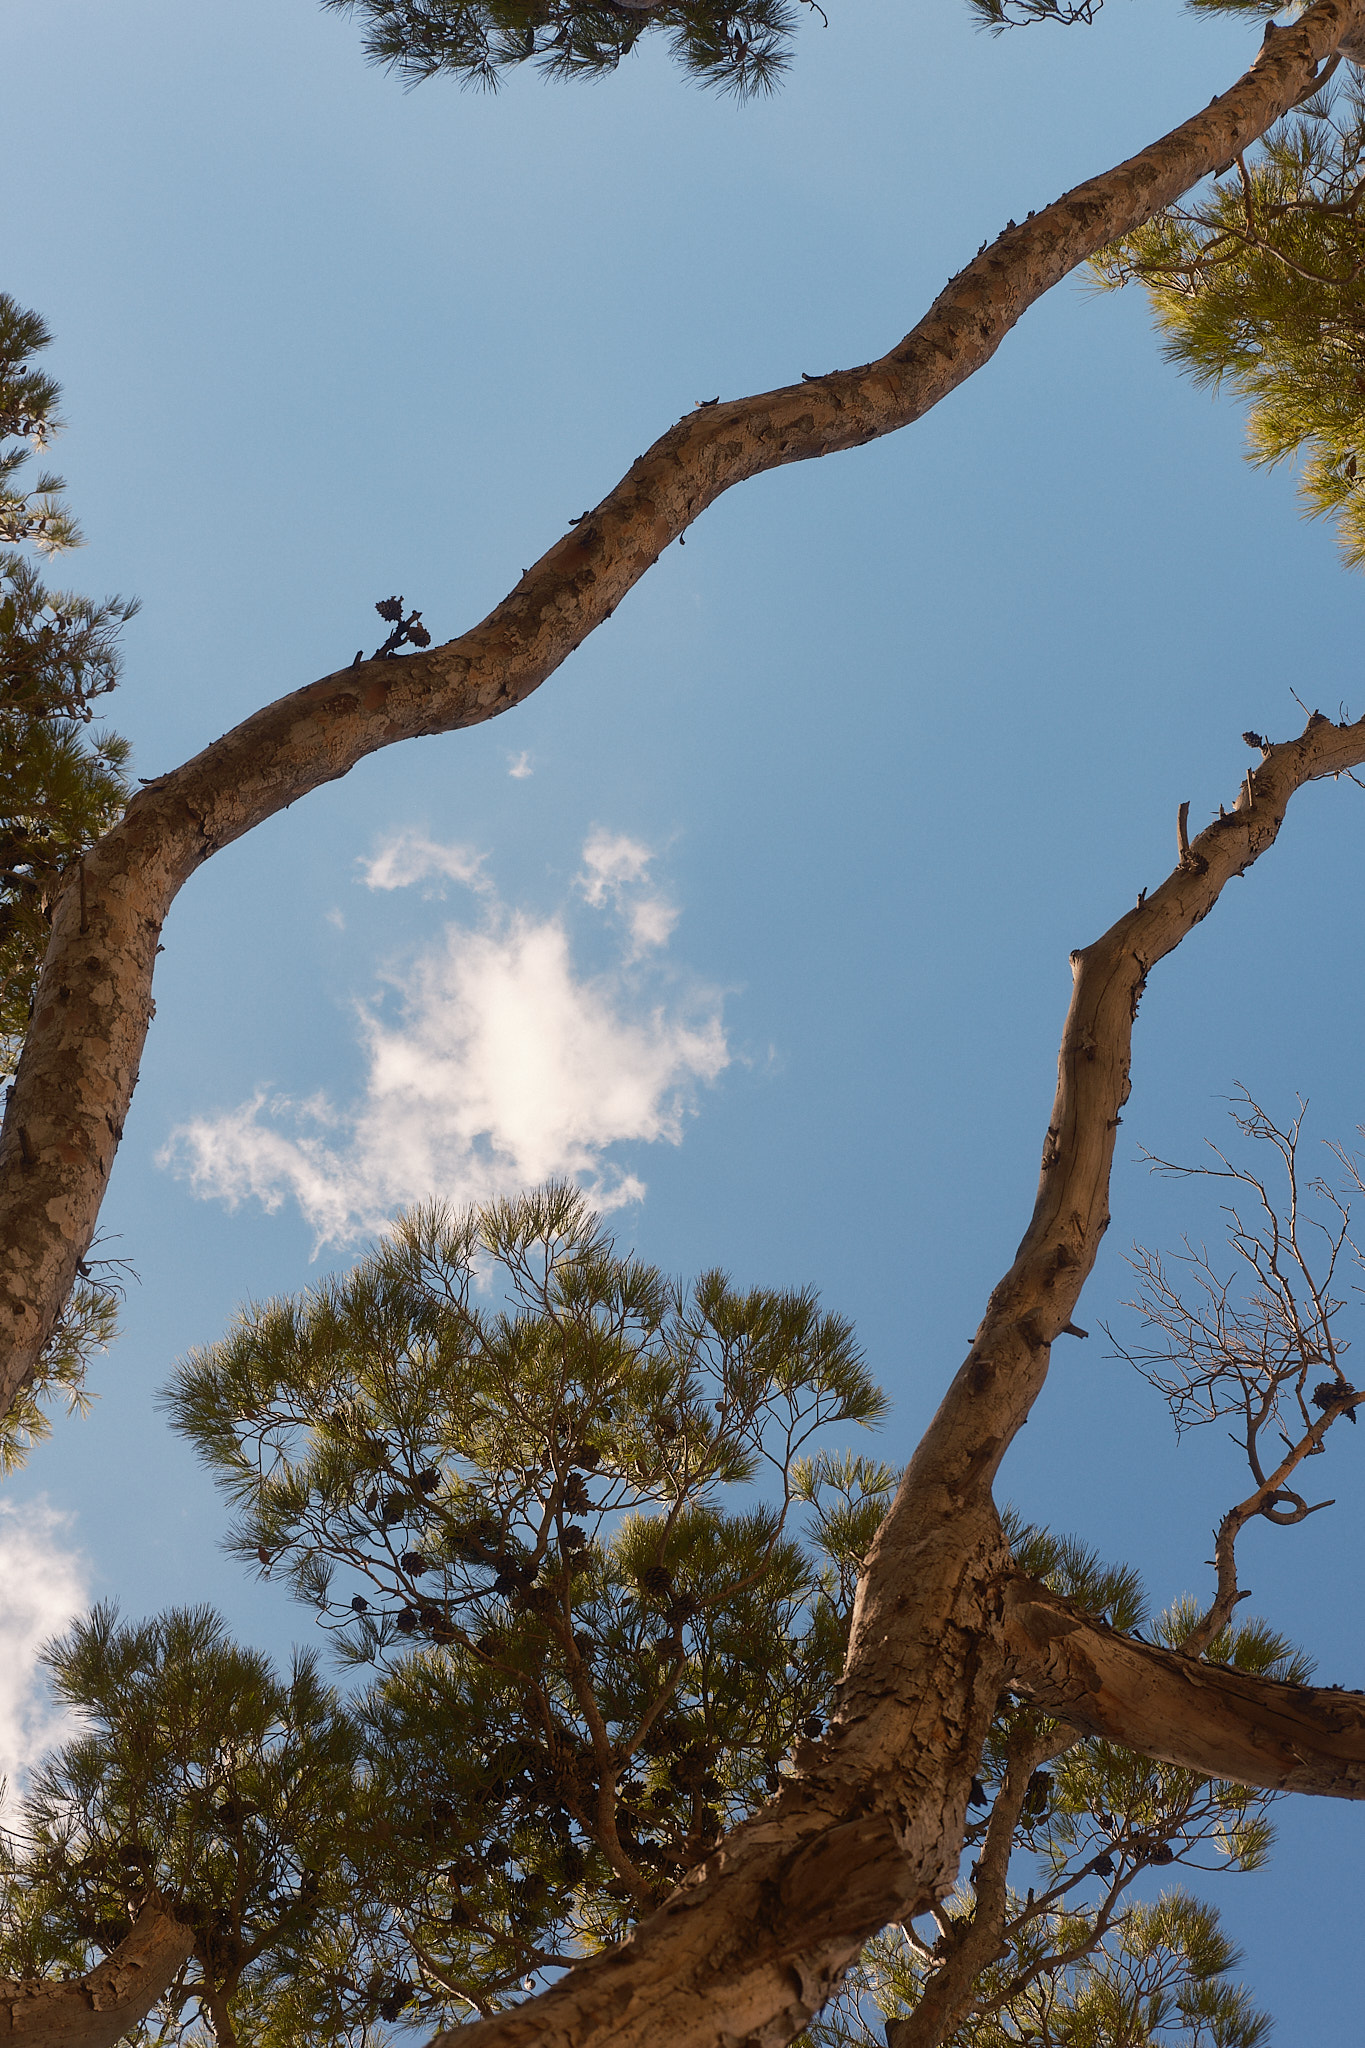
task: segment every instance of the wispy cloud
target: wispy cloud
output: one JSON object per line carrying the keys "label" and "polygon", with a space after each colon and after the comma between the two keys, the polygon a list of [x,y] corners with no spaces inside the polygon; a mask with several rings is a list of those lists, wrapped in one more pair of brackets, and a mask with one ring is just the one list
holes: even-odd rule
{"label": "wispy cloud", "polygon": [[483,871],[483,854],[462,845],[438,843],[416,830],[407,830],[391,836],[374,856],[359,863],[366,886],[373,890],[392,891],[437,878],[482,890],[489,886]]}
{"label": "wispy cloud", "polygon": [[[478,925],[451,924],[394,985],[399,1011],[393,1022],[375,1006],[360,1012],[368,1069],[362,1095],[347,1107],[317,1095],[305,1103],[261,1091],[232,1112],[196,1117],[175,1131],[163,1154],[202,1196],[275,1208],[296,1202],[321,1244],[345,1242],[381,1226],[396,1207],[426,1196],[472,1201],[559,1176],[576,1179],[606,1208],[645,1192],[634,1163],[616,1156],[620,1147],[680,1140],[698,1085],[713,1080],[730,1061],[716,992],[691,990],[657,964],[640,965],[643,947],[662,948],[678,914],[660,898],[635,896],[653,855],[638,843],[595,835],[585,850],[581,891],[592,908],[619,912],[626,939],[617,965],[597,974],[580,971],[563,916],[534,917],[487,896]],[[366,864],[370,886],[386,888],[458,872],[487,891],[479,857],[409,835]]]}
{"label": "wispy cloud", "polygon": [[23,1506],[0,1504],[0,1774],[7,1782],[11,1797],[24,1789],[25,1778],[47,1750],[72,1734],[74,1723],[54,1704],[38,1657],[44,1642],[63,1631],[89,1603],[84,1560],[68,1541],[72,1522],[41,1497]]}
{"label": "wispy cloud", "polygon": [[590,906],[613,909],[622,919],[630,935],[632,958],[667,944],[680,914],[676,906],[661,894],[648,894],[649,874],[655,856],[648,846],[623,834],[611,834],[597,827],[589,836],[583,850],[584,865],[577,882]]}
{"label": "wispy cloud", "polygon": [[528,750],[523,750],[513,756],[509,757],[508,775],[514,779],[524,779],[529,777],[534,773]]}

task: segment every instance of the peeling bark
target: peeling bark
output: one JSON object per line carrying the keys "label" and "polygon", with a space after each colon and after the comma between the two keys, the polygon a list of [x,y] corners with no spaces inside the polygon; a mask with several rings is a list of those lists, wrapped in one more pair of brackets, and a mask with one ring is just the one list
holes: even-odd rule
{"label": "peeling bark", "polygon": [[155,1904],[144,1907],[128,1937],[99,1965],[81,1978],[67,1981],[0,1979],[0,2042],[22,2043],[24,2048],[112,2048],[146,2016],[188,1958],[193,1944],[193,1931]]}
{"label": "peeling bark", "polygon": [[125,819],[88,856],[60,902],[30,1030],[0,1132],[0,1403],[7,1407],[36,1364],[89,1244],[135,1083],[152,1007],[150,995],[158,934],[173,897],[203,859],[383,745],[478,723],[522,703],[612,610],[701,511],[732,485],[777,466],[857,446],[913,422],[985,363],[1029,306],[1106,242],[1134,228],[1247,147],[1304,94],[1342,39],[1365,34],[1365,0],[1317,0],[1293,28],[1271,33],[1245,77],[1170,134],[1006,232],[954,278],[915,328],[882,359],[754,397],[702,406],[665,433],[582,523],[553,546],[482,623],[442,648],[337,672],[267,707],[135,798]]}

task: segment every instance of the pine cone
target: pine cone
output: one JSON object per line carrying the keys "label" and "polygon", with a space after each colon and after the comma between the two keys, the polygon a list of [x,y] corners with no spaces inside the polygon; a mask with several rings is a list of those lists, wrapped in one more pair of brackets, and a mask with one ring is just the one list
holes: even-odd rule
{"label": "pine cone", "polygon": [[[1311,1397],[1313,1405],[1325,1411],[1342,1406],[1354,1399],[1357,1391],[1354,1387],[1341,1380],[1321,1382],[1314,1388]],[[1350,1409],[1351,1421],[1355,1420],[1354,1409]]]}

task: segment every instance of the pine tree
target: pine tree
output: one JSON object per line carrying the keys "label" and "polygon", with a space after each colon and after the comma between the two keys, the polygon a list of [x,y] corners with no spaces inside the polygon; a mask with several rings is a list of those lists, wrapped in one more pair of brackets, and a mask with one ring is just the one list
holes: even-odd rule
{"label": "pine tree", "polygon": [[[884,1408],[846,1325],[804,1293],[736,1292],[715,1272],[686,1288],[616,1251],[578,1195],[553,1189],[458,1216],[434,1207],[412,1213],[349,1273],[301,1296],[246,1310],[223,1342],[185,1362],[167,1395],[174,1420],[210,1463],[239,1512],[231,1547],[314,1608],[355,1688],[343,1702],[302,1656],[286,1681],[204,1609],[129,1628],[101,1608],[47,1652],[58,1696],[84,1726],[38,1773],[7,1854],[0,1969],[16,1977],[85,1972],[155,1900],[192,1930],[192,1953],[135,2041],[361,2048],[387,2031],[500,2010],[585,1953],[617,1940],[705,1858],[722,1832],[772,1799],[823,1727],[841,1671],[857,1574],[895,1478],[885,1467],[809,1445],[829,1423],[875,1424]],[[1154,1867],[1256,1869],[1271,1845],[1266,1797],[1077,1734],[1006,1694],[985,1745],[965,1844],[977,1859],[927,1939],[910,1926],[875,1939],[809,2037],[811,2048],[916,2048],[1004,2048],[1011,2043],[1255,2048],[1265,2035],[1212,1908],[1179,1889],[1136,1903],[1130,1889]],[[1148,1626],[1139,1578],[1078,1545],[1006,1517],[1015,1565],[1112,1629],[1184,1645],[1200,1619],[1187,1601]],[[1284,1640],[1252,1621],[1211,1641],[1210,1660],[1301,1686],[1309,1669]],[[1021,1855],[1038,1873],[1024,1896],[1005,1879]]]}
{"label": "pine tree", "polygon": [[[295,1309],[304,1352],[284,1342],[275,1379],[250,1377],[257,1318],[243,1323],[241,1404],[218,1398],[210,1370],[189,1392],[265,1569],[279,1562],[339,1632],[350,1630],[350,1655],[379,1666],[367,1703],[360,1790],[377,1778],[391,1729],[393,1758],[408,1761],[432,1691],[419,1671],[414,1709],[400,1687],[420,1658],[441,1675],[501,1671],[509,1695],[540,1715],[541,1749],[519,1758],[482,1756],[497,1836],[485,1818],[419,1801],[411,1774],[381,1780],[403,1825],[477,1827],[486,1867],[533,1892],[502,1893],[475,1874],[502,1919],[476,1932],[518,1942],[555,1829],[531,1834],[537,1797],[570,1813],[570,1838],[602,1880],[571,1895],[562,1924],[586,1944],[646,1907],[671,1858],[690,1878],[686,1912],[652,1914],[640,1940],[558,1985],[531,2019],[493,2024],[490,2039],[569,2013],[580,2038],[604,2025],[639,2044],[660,2032],[653,1999],[699,2044],[732,2039],[737,2004],[752,2038],[788,2038],[809,2020],[872,1927],[916,1901],[939,1898],[945,1856],[954,1854],[983,1735],[1004,1687],[1114,1740],[1266,1776],[1237,1744],[1266,1696],[1206,1664],[1199,1727],[1172,1735],[1166,1706],[1183,1665],[1170,1650],[1121,1641],[1110,1625],[1019,1571],[1007,1553],[991,1489],[999,1459],[1045,1384],[1049,1349],[1070,1322],[1106,1223],[1112,1135],[1127,1099],[1132,1022],[1150,971],[1269,845],[1303,782],[1361,765],[1362,727],[1334,726],[1320,712],[1297,739],[1261,751],[1237,806],[1185,845],[1177,869],[1109,932],[1073,955],[1073,989],[1039,1199],[1014,1264],[996,1291],[870,1555],[847,1680],[831,1730],[818,1738],[740,1672],[739,1716],[722,1717],[753,1752],[778,1721],[801,1728],[758,1827],[740,1827],[720,1855],[690,1863],[724,1811],[728,1768],[712,1729],[721,1657],[705,1650],[733,1602],[739,1617],[720,1645],[751,1639],[742,1603],[799,1548],[803,1504],[810,1601],[792,1608],[782,1676],[819,1668],[805,1652],[821,1612],[843,1598],[857,1548],[821,1557],[822,1476],[842,1517],[875,1519],[880,1494],[859,1477],[841,1503],[837,1468],[812,1464],[806,1500],[794,1464],[783,1466],[785,1516],[770,1504],[751,1511],[748,1553],[724,1488],[743,1478],[719,1455],[734,1433],[744,1464],[773,1454],[736,1400],[725,1354],[705,1364],[721,1400],[712,1440],[705,1405],[603,1401],[600,1360],[620,1322],[622,1359],[674,1370],[679,1332],[701,1334],[724,1354],[721,1308],[742,1354],[755,1337],[722,1281],[666,1303],[653,1324],[632,1306],[612,1320],[619,1293],[554,1296],[552,1352],[592,1427],[548,1433],[542,1400],[527,1420],[519,1379],[505,1369],[531,1367],[534,1306],[473,1315],[468,1259],[418,1261],[358,1317],[333,1316],[343,1342],[303,1370],[331,1309],[322,1297]],[[500,617],[453,643],[483,674],[480,717],[494,686],[510,708],[609,615],[615,599],[644,573],[662,544],[742,476],[865,441],[919,417],[990,356],[1020,312],[1069,268],[1242,145],[1314,83],[1360,16],[1365,0],[1320,0],[1238,83],[1171,134],[1022,225],[1012,225],[953,280],[901,346],[879,361],[753,398],[701,404],[633,467],[587,522],[524,573],[515,603],[536,606],[546,625],[533,657],[511,652]],[[6,1136],[6,1402],[38,1356],[90,1239],[149,1013],[151,946],[124,942],[129,915],[153,935],[180,876],[239,834],[374,748],[369,681],[330,678],[325,751],[292,704],[269,707],[138,799],[136,831],[114,827],[89,870],[95,885],[89,936],[83,899],[67,888]],[[482,1997],[455,1981],[400,1897],[411,1844],[386,1810],[354,1806],[355,1920],[322,1930],[287,1986],[239,1972],[233,2011],[252,2039],[326,2038],[300,2014],[321,1985],[371,1999],[380,2023],[422,2012],[424,1999]],[[1207,1651],[1212,1613],[1238,1599],[1227,1531],[1247,1512],[1287,1521],[1297,1463],[1360,1395],[1339,1377],[1312,1382],[1325,1407],[1219,1533],[1219,1595],[1184,1647]],[[1358,1790],[1352,1761],[1318,1739],[1321,1696],[1277,1698],[1299,1740],[1284,1747],[1271,1781],[1302,1792]],[[414,655],[390,696],[383,743],[468,721],[468,702]],[[438,1368],[441,1289],[460,1336],[447,1403],[462,1402],[457,1438],[441,1409],[415,1433],[396,1385],[418,1363]],[[1017,1822],[1044,1820],[1051,1803],[1013,1753],[992,1807],[1007,1852]],[[419,1987],[381,1967],[362,1979],[348,1960],[416,1932]],[[659,1769],[644,1746],[677,1698],[699,1732]],[[465,1912],[469,1879],[453,1857],[427,1875],[450,1914]],[[559,1745],[569,1698],[590,1726],[595,1777],[573,1769],[584,1749]],[[587,1489],[590,1513],[608,1518],[580,1545],[563,1516],[575,1474]],[[1194,1984],[1197,1930],[1143,1938],[1179,1953],[1177,1987]],[[583,1603],[599,1732],[576,1685]],[[650,1492],[680,1454],[702,1493]],[[325,2023],[364,2040],[373,2030],[365,2008]],[[594,1490],[594,1471],[627,1490],[610,1503]],[[913,2025],[952,1956],[903,2017]],[[1055,1730],[1024,1723],[1024,1737],[1061,1745]],[[34,1988],[59,2015],[67,1986]],[[346,1573],[377,1590],[344,1598]],[[668,1612],[699,1586],[697,1613]],[[766,1298],[797,1329],[791,1298]],[[631,1550],[632,1520],[645,1525],[644,1551]],[[1087,1685],[1088,1674],[1117,1671],[1117,1683]],[[201,1733],[211,1746],[218,1717],[207,1713]]]}
{"label": "pine tree", "polygon": [[1136,281],[1146,287],[1168,357],[1201,383],[1228,386],[1248,400],[1249,459],[1264,466],[1299,459],[1300,487],[1309,515],[1333,517],[1347,563],[1365,566],[1365,146],[1365,98],[1358,71],[1349,66],[1350,82],[1313,98],[1198,202],[1168,210],[1097,258],[1096,273],[1108,287]]}
{"label": "pine tree", "polygon": [[[20,487],[19,474],[33,452],[43,452],[58,429],[59,386],[28,361],[52,340],[42,319],[0,292],[0,746],[0,1082],[15,1070],[48,940],[53,907],[74,863],[122,815],[129,793],[126,741],[93,725],[96,703],[116,686],[119,671],[118,632],[137,607],[116,597],[99,603],[45,586],[24,546],[49,556],[80,545],[80,531],[62,499],[63,480],[44,470],[28,490]],[[48,1428],[42,1402],[56,1390],[79,1403],[88,1361],[113,1335],[118,1290],[108,1263],[88,1260],[34,1371],[0,1426],[0,1470],[9,1469]]]}
{"label": "pine tree", "polygon": [[347,1831],[356,1827],[359,1740],[355,1726],[305,1654],[282,1681],[261,1655],[231,1643],[220,1621],[206,1609],[174,1612],[141,1626],[121,1626],[113,1609],[99,1608],[46,1652],[57,1699],[76,1712],[84,1731],[40,1768],[22,1808],[21,1830],[10,1839],[3,1872],[4,1926],[0,1968],[19,1978],[83,1973],[93,1956],[116,1949],[149,1899],[167,1903],[193,1929],[194,1951],[160,2001],[155,2030],[139,2038],[173,2042],[206,2018],[218,2048],[234,2048],[233,2008],[247,1983],[251,1999],[298,1974],[311,1979],[327,1928],[345,1920],[355,1871],[345,1858]]}
{"label": "pine tree", "polygon": [[367,1898],[389,1903],[363,1934],[372,2017],[407,2007],[426,2020],[498,2006],[539,1973],[616,1939],[702,1860],[725,1830],[779,1788],[790,1755],[820,1734],[842,1663],[858,1565],[888,1502],[892,1473],[810,1444],[828,1424],[877,1422],[885,1407],[845,1324],[804,1293],[737,1292],[716,1272],[685,1288],[616,1251],[578,1194],[562,1187],[463,1214],[417,1210],[349,1274],[303,1296],[247,1311],[225,1341],[185,1363],[169,1394],[173,1420],[209,1461],[238,1511],[231,1547],[314,1607],[344,1665],[378,1674],[356,1703],[375,1824],[362,1850]]}

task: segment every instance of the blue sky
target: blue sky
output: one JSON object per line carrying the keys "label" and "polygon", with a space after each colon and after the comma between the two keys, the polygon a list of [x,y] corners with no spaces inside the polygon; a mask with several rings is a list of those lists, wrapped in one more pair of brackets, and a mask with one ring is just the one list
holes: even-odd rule
{"label": "blue sky", "polygon": [[[882,1454],[909,1451],[1027,1222],[1070,977],[1066,958],[1167,870],[1180,801],[1202,822],[1245,772],[1244,728],[1290,733],[1307,702],[1359,710],[1363,582],[1340,569],[1328,531],[1300,522],[1290,476],[1246,467],[1240,414],[1163,366],[1141,301],[1067,284],[1029,314],[989,367],[909,433],[732,491],[528,705],[490,727],[388,751],[219,856],[187,888],[167,925],[154,1024],[104,1219],[140,1275],[89,1419],[65,1423],[5,1490],[0,1534],[42,1600],[11,1596],[9,1728],[18,1727],[23,1646],[86,1592],[138,1612],[208,1598],[265,1647],[307,1636],[309,1618],[221,1557],[222,1507],[155,1408],[174,1359],[219,1334],[238,1301],[299,1287],[344,1260],[385,1203],[570,1169],[615,1201],[618,1233],[671,1271],[722,1263],[745,1283],[812,1284],[856,1326],[894,1405]],[[774,101],[741,109],[685,86],[654,53],[593,88],[515,80],[493,101],[438,83],[408,94],[361,62],[355,29],[305,0],[52,0],[0,16],[11,173],[0,283],[50,320],[69,427],[56,451],[89,540],[64,573],[82,589],[140,595],[116,717],[150,777],[263,703],[379,643],[374,601],[400,591],[441,639],[474,622],[672,419],[695,403],[868,358],[897,339],[983,238],[1168,128],[1237,75],[1255,31],[1112,0],[1093,29],[981,37],[960,5],[862,0],[806,27],[789,84]],[[1365,1113],[1358,1061],[1365,798],[1344,782],[1299,797],[1280,845],[1154,977],[1142,1010],[1108,1246],[1079,1312],[1088,1328],[1119,1315],[1125,1245],[1218,1231],[1214,1201],[1149,1179],[1138,1148],[1194,1157],[1238,1080],[1282,1112],[1306,1095],[1313,1135],[1351,1140]],[[1094,1339],[1058,1350],[1051,1383],[1006,1472],[1021,1509],[1142,1566],[1155,1602],[1206,1586],[1210,1527],[1240,1488],[1231,1447],[1211,1436],[1175,1446],[1160,1402]],[[1270,1873],[1214,1888],[1285,2039],[1354,2039],[1347,1968],[1323,1968],[1353,1933],[1365,1838],[1353,1808],[1298,1804]],[[1254,1606],[1306,1644],[1326,1680],[1361,1685],[1361,1595],[1348,1560],[1365,1534],[1365,1488],[1334,1438],[1330,1514],[1245,1541]]]}

